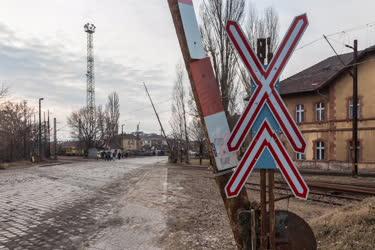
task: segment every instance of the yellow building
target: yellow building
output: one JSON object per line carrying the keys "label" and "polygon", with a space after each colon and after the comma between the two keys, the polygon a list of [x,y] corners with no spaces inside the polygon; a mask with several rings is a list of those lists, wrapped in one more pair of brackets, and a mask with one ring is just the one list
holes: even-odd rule
{"label": "yellow building", "polygon": [[141,149],[142,147],[142,143],[140,139],[136,136],[132,134],[126,134],[122,136],[121,137],[121,145],[123,150],[128,151],[136,151]]}
{"label": "yellow building", "polygon": [[[334,56],[320,62],[280,82],[280,93],[290,112],[295,118],[307,142],[306,154],[294,154],[294,159],[302,165],[317,165],[321,167],[336,168],[342,169],[351,167],[352,152],[352,103],[353,79],[349,73],[351,69],[353,54],[349,53],[340,56],[346,65],[345,66]],[[358,77],[358,112],[359,116],[358,125],[359,130],[358,134],[359,146],[358,144],[359,168],[375,168],[375,45],[359,52]]]}

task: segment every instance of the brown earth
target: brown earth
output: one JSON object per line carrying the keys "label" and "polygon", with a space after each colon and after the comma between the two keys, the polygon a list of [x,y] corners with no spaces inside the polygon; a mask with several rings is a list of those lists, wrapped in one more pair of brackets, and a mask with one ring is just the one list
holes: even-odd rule
{"label": "brown earth", "polygon": [[[168,194],[167,229],[160,242],[163,249],[235,249],[235,244],[224,207],[216,185],[206,167],[201,170],[187,166],[169,166],[168,171]],[[311,226],[316,236],[319,249],[374,249],[375,243],[375,198],[361,202],[353,202],[344,207],[338,207],[334,205],[311,201],[302,201],[291,198],[276,203],[276,209],[289,210],[304,218]],[[336,177],[312,176],[307,179],[316,179],[348,182],[351,177]],[[249,200],[254,201],[259,201],[259,191],[248,190]],[[259,178],[256,173],[252,178],[255,180]]]}

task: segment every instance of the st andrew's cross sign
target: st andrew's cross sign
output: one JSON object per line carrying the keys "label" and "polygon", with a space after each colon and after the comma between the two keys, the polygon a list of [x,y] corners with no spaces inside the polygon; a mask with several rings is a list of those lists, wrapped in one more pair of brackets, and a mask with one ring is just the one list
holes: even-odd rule
{"label": "st andrew's cross sign", "polygon": [[[236,22],[230,21],[228,23],[226,29],[231,41],[236,49],[246,67],[249,71],[256,85],[256,89],[250,98],[248,105],[233,130],[228,141],[227,146],[229,151],[237,151],[243,143],[245,138],[253,127],[258,118],[262,117],[261,125],[246,152],[226,185],[225,190],[227,197],[234,197],[238,195],[261,156],[267,151],[267,157],[271,157],[273,162],[275,162],[292,191],[297,198],[306,199],[308,195],[309,189],[277,135],[274,129],[271,125],[270,120],[275,119],[281,130],[288,140],[295,152],[304,153],[306,144],[302,135],[293,119],[289,113],[275,86],[279,77],[307,27],[308,23],[306,14],[295,17],[292,23],[276,52],[274,57],[269,63],[267,67],[263,66],[252,49],[244,33]],[[272,118],[266,115],[261,115],[264,111],[266,107],[271,111]]]}

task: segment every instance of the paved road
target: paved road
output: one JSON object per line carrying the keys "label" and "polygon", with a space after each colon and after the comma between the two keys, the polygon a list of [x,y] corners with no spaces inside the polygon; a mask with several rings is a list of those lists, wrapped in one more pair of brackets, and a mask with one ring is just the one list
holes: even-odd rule
{"label": "paved road", "polygon": [[[108,234],[114,234],[110,231],[106,231],[106,227],[111,227],[124,224],[123,218],[114,216],[120,212],[145,213],[144,217],[151,216],[155,227],[159,226],[162,231],[163,218],[157,219],[158,214],[150,214],[146,211],[142,211],[135,205],[131,207],[124,207],[130,211],[123,211],[123,206],[128,198],[132,199],[131,190],[143,179],[150,175],[157,164],[167,161],[165,157],[149,157],[128,159],[111,162],[98,161],[92,162],[83,162],[63,165],[0,171],[0,249],[83,249],[87,248],[96,249],[127,249],[126,245],[114,244],[108,241]],[[156,188],[148,187],[148,193],[150,197],[155,196],[157,191],[159,196],[163,187],[162,177],[157,179]],[[150,235],[127,235],[131,238],[123,240],[134,240],[134,244],[138,244],[138,241],[147,241],[147,237],[154,237]],[[143,199],[147,203],[147,195]],[[159,175],[164,172],[156,171]],[[135,233],[138,230],[130,230]]]}

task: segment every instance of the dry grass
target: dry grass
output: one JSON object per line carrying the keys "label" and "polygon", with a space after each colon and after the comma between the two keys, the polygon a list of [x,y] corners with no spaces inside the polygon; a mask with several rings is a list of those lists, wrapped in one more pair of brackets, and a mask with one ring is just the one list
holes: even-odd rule
{"label": "dry grass", "polygon": [[312,220],[311,225],[316,235],[318,243],[319,249],[328,249],[332,250],[337,249],[343,250],[344,249],[357,249],[355,250],[364,249],[375,249],[375,198],[369,198],[360,203],[349,205],[342,208],[336,209],[327,214]]}

